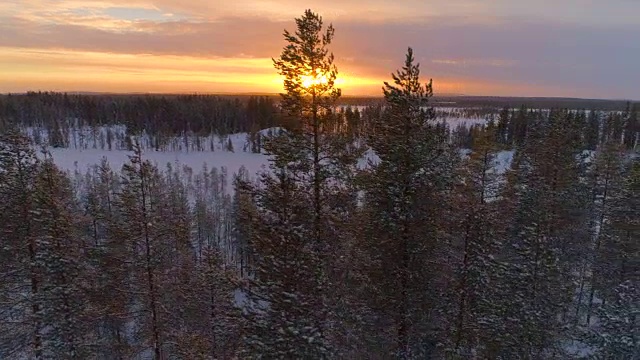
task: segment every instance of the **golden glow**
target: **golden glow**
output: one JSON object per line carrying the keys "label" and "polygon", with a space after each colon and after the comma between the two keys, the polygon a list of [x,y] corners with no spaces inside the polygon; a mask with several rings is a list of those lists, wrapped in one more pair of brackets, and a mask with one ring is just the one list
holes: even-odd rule
{"label": "golden glow", "polygon": [[[0,92],[49,91],[141,92],[156,93],[166,92],[187,93],[277,93],[282,91],[283,78],[277,74],[270,58],[230,57],[209,57],[139,54],[119,54],[99,52],[62,50],[41,50],[7,47],[0,47]],[[335,85],[343,89],[343,93],[351,95],[380,95],[381,78],[361,76],[348,71],[335,81]],[[328,83],[327,76],[309,77],[302,80],[304,86],[309,86]]]}
{"label": "golden glow", "polygon": [[[0,92],[49,91],[69,91],[171,93],[278,93],[283,91],[283,77],[277,75],[270,58],[228,57],[208,57],[142,54],[138,55],[66,50],[37,50],[20,48],[0,47]],[[451,93],[476,93],[513,94],[513,90],[524,93],[543,94],[548,93],[549,89],[527,85],[518,86],[505,83],[488,83],[484,81],[458,78],[434,78],[434,89],[436,94]],[[388,75],[365,75],[365,71],[354,68],[355,62],[342,65],[340,76],[335,81],[336,87],[341,88],[344,95],[351,96],[358,95],[381,96],[382,81],[389,81]],[[306,87],[328,83],[327,76],[309,77],[301,78],[301,85]]]}
{"label": "golden glow", "polygon": [[301,76],[301,82],[303,87],[305,88],[309,88],[320,85],[326,85],[328,82],[327,76],[323,74],[319,76],[309,76],[307,75]]}

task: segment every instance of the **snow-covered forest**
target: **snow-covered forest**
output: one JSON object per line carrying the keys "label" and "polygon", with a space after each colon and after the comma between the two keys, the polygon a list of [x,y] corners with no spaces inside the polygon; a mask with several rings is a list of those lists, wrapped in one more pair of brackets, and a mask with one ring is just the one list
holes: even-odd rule
{"label": "snow-covered forest", "polygon": [[[242,100],[205,95],[173,96],[103,96],[38,93],[0,97],[0,359],[638,359],[640,355],[640,125],[635,104],[624,111],[593,111],[561,109],[431,107],[432,84],[422,82],[410,48],[400,69],[384,88],[384,102],[365,106],[338,106],[333,59],[326,50],[334,34],[315,13],[306,12],[275,65],[287,88],[279,101],[260,96]],[[303,86],[301,69],[324,80]]]}

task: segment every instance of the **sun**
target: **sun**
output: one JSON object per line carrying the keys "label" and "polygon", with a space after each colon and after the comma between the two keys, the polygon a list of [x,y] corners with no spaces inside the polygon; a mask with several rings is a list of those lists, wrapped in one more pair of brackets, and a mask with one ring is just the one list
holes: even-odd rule
{"label": "sun", "polygon": [[323,85],[327,84],[328,82],[328,78],[324,74],[317,76],[313,76],[305,75],[301,76],[301,85],[305,88],[310,88],[314,86]]}

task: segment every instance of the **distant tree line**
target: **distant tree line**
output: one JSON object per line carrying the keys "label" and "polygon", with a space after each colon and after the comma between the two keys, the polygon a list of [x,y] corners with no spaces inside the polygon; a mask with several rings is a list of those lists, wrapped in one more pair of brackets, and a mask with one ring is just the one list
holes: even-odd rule
{"label": "distant tree line", "polygon": [[[158,150],[172,150],[203,151],[212,149],[211,136],[223,137],[230,134],[248,133],[248,149],[253,152],[259,152],[261,148],[261,130],[285,125],[278,103],[268,96],[252,96],[244,98],[226,97],[210,95],[79,95],[49,92],[31,92],[26,94],[0,95],[0,129],[5,131],[12,128],[21,129],[39,145],[80,149],[93,148],[113,150],[118,149],[132,150],[132,138],[144,137],[148,147]],[[344,108],[336,108],[331,125],[334,131],[358,136],[365,130],[359,109],[348,106]]]}
{"label": "distant tree line", "polygon": [[506,149],[513,149],[523,145],[535,123],[545,119],[556,117],[558,113],[565,113],[565,121],[572,124],[567,130],[567,136],[573,137],[587,150],[594,150],[605,143],[618,143],[625,148],[631,150],[637,149],[640,144],[640,119],[638,115],[638,105],[629,103],[626,111],[602,112],[594,111],[559,109],[549,109],[541,110],[529,109],[524,106],[518,109],[505,108],[495,114],[487,115],[485,124],[462,124],[450,130],[454,143],[466,148],[470,148],[477,134],[486,131],[495,133],[495,141]]}
{"label": "distant tree line", "polygon": [[628,108],[629,100],[616,100],[594,99],[547,97],[513,97],[483,96],[445,96],[434,96],[434,104],[464,108],[489,108],[498,109],[506,107],[511,108],[518,107],[522,105],[532,109],[564,108],[575,110],[576,109],[591,109],[604,112],[613,111],[623,111]]}
{"label": "distant tree line", "polygon": [[[45,92],[0,96],[0,128],[29,128],[28,134],[36,143],[56,147],[114,149],[132,149],[131,137],[145,136],[148,147],[163,150],[205,151],[215,148],[211,136],[225,137],[234,133],[247,133],[247,151],[261,152],[263,129],[286,126],[279,103],[267,96],[252,96],[241,99],[206,95],[110,95],[75,95]],[[435,108],[434,112],[442,127],[448,131],[450,140],[456,145],[470,148],[475,136],[486,128],[496,128],[497,142],[508,148],[522,144],[526,136],[528,124],[538,119],[549,116],[549,109],[532,109],[522,106],[517,109],[506,107],[500,110],[486,107],[470,108]],[[570,121],[575,122],[576,132],[587,149],[592,150],[608,141],[619,141],[628,149],[635,149],[640,142],[640,123],[637,104],[628,103],[625,111],[570,110]],[[387,110],[382,102],[365,106],[338,106],[329,110],[333,114],[325,121],[332,131],[342,133],[354,139],[361,139],[369,135],[372,122]]]}
{"label": "distant tree line", "polygon": [[253,127],[264,128],[275,126],[277,110],[272,98],[264,96],[253,96],[243,100],[210,95],[81,95],[47,92],[31,92],[26,94],[0,95],[0,119],[5,124],[21,124],[25,126],[38,126],[50,129],[59,129],[69,125],[80,127],[88,126],[125,125],[131,134],[137,134],[144,130],[148,133],[173,135],[188,132],[199,134],[225,134],[250,131]]}

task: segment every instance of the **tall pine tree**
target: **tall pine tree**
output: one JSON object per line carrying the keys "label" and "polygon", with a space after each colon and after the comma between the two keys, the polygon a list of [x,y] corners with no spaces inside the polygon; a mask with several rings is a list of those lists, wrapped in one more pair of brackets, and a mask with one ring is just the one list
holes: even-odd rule
{"label": "tall pine tree", "polygon": [[335,101],[340,95],[340,90],[334,87],[337,74],[334,58],[327,48],[332,42],[334,31],[332,25],[324,29],[321,17],[307,9],[301,18],[296,19],[297,30],[293,33],[284,31],[286,44],[279,59],[274,60],[274,66],[284,78],[285,93],[281,95],[281,107],[285,121],[285,128],[277,134],[265,140],[263,146],[270,159],[270,172],[262,174],[258,184],[245,184],[241,190],[252,195],[257,211],[250,224],[255,276],[248,291],[254,307],[249,313],[249,330],[246,337],[247,357],[324,358],[331,357],[333,338],[340,335],[340,323],[335,315],[337,300],[331,296],[333,286],[338,286],[341,274],[334,271],[333,263],[345,240],[341,229],[346,224],[349,207],[355,204],[354,192],[349,188],[359,154],[347,137],[332,132],[330,125]]}

